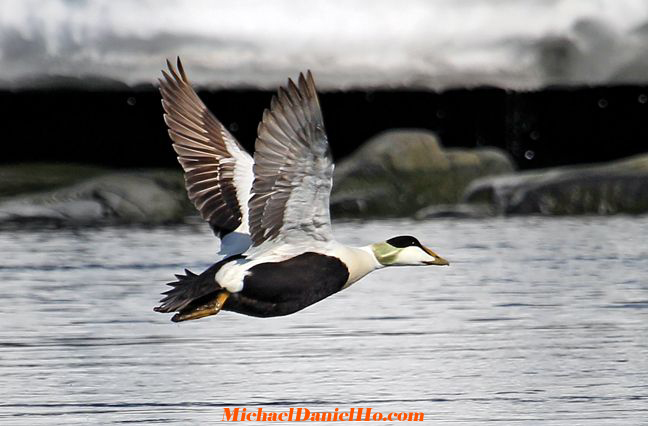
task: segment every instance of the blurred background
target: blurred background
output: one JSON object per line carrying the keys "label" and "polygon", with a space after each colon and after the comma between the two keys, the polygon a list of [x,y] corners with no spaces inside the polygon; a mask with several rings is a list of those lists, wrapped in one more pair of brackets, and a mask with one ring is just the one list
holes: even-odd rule
{"label": "blurred background", "polygon": [[[13,424],[178,423],[220,420],[223,406],[302,407],[323,411],[363,406],[379,411],[421,411],[436,424],[479,424],[490,420],[515,424],[638,424],[645,418],[648,383],[648,127],[648,2],[644,0],[238,0],[1,0],[0,9],[0,276],[5,304],[0,313],[0,383],[8,395],[0,404],[0,420]],[[421,271],[400,270],[375,273],[352,288],[290,317],[260,320],[227,313],[179,326],[151,311],[164,285],[185,267],[200,273],[214,261],[219,245],[186,198],[183,177],[165,127],[157,84],[166,60],[179,57],[204,103],[248,150],[253,151],[258,122],[279,85],[309,69],[314,73],[336,169],[331,204],[336,232],[342,242],[361,245],[403,234],[415,235],[451,261],[451,268]]]}
{"label": "blurred background", "polygon": [[[476,197],[484,201],[485,192],[465,194],[467,187],[476,178],[520,170],[616,160],[645,152],[648,133],[645,119],[648,108],[648,4],[642,0],[606,1],[410,1],[396,7],[392,0],[316,1],[305,3],[290,0],[226,2],[216,1],[116,1],[53,0],[49,1],[5,1],[0,4],[0,110],[6,144],[0,161],[5,165],[36,162],[53,166],[71,162],[84,168],[29,169],[18,186],[20,170],[5,167],[5,195],[50,188],[39,176],[50,173],[54,186],[76,182],[71,176],[90,177],[108,169],[141,168],[178,168],[166,132],[156,83],[166,58],[182,57],[190,77],[208,106],[248,150],[253,150],[257,124],[278,85],[310,68],[316,76],[333,153],[338,163],[379,133],[396,129],[418,129],[402,138],[425,140],[416,156],[429,162],[423,173],[444,173],[447,183],[428,189],[419,201],[400,200],[410,208],[387,207],[382,214],[375,205],[389,190],[358,193],[353,176],[375,182],[366,172],[367,164],[341,164],[334,208],[335,215],[411,215],[432,204],[453,204]],[[647,207],[616,200],[600,204],[603,193],[595,191],[596,202],[587,206],[571,206],[565,210],[591,212],[642,211]],[[388,166],[384,158],[374,158],[381,172],[396,173],[406,189],[404,173],[417,169],[415,165]],[[566,212],[545,206],[510,207],[505,199],[489,201],[497,212],[519,210]],[[413,148],[387,142],[398,160]],[[643,190],[614,178],[636,197]],[[637,161],[619,167],[638,173]],[[455,154],[457,148],[480,150]],[[587,182],[601,177],[587,174]],[[447,170],[464,170],[448,176]],[[452,150],[441,153],[441,146]]]}

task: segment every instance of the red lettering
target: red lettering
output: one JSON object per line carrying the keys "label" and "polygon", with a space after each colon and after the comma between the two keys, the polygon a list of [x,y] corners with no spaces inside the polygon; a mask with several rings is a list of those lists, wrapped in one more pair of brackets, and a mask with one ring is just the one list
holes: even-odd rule
{"label": "red lettering", "polygon": [[223,418],[227,421],[238,421],[238,417],[239,409],[238,407],[234,409],[233,414],[230,409],[230,408],[225,407],[224,409],[224,413]]}
{"label": "red lettering", "polygon": [[420,412],[416,413],[409,413],[408,417],[408,421],[423,421],[424,419],[424,414],[423,412]]}
{"label": "red lettering", "polygon": [[372,408],[367,408],[366,416],[365,417],[365,421],[370,421],[370,414],[372,410]]}
{"label": "red lettering", "polygon": [[[363,408],[359,408],[358,411],[356,418],[356,421],[361,421],[362,411],[363,413]],[[351,410],[351,411],[353,415],[353,407]],[[352,415],[350,419],[351,420],[353,420]]]}
{"label": "red lettering", "polygon": [[[301,407],[297,409],[296,421],[304,421],[309,419],[310,417],[310,410],[306,408],[301,408]],[[302,410],[303,410],[305,415],[303,419],[300,418]]]}
{"label": "red lettering", "polygon": [[424,421],[424,413],[420,412],[392,412],[385,415],[379,412],[373,412],[372,408],[367,407],[363,408],[350,408],[348,412],[342,411],[337,407],[333,412],[311,412],[308,408],[302,407],[290,408],[288,412],[264,412],[263,407],[258,407],[257,410],[248,412],[246,408],[236,408],[224,407],[223,415],[221,420],[230,422],[245,421],[252,422],[279,421],[283,422],[324,421],[386,421]]}

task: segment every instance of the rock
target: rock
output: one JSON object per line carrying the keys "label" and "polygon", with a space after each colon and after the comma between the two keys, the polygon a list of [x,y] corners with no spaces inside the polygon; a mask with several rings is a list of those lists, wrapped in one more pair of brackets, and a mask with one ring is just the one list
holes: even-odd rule
{"label": "rock", "polygon": [[36,163],[33,164],[4,165],[0,166],[0,197],[6,197],[31,192],[44,191],[73,184],[81,181],[85,179],[107,173],[107,170],[99,167],[86,165],[51,163]]}
{"label": "rock", "polygon": [[386,217],[409,216],[426,206],[440,204],[452,204],[458,202],[468,184],[478,177],[508,173],[514,170],[512,162],[504,152],[493,148],[467,149],[443,149],[434,133],[424,130],[390,130],[382,133],[371,139],[338,165],[335,172],[333,193],[331,199],[331,209],[334,216],[357,217]]}
{"label": "rock", "polygon": [[510,215],[527,214],[558,215],[631,213],[632,214],[648,213],[648,153],[633,157],[608,163],[585,166],[568,166],[480,179],[472,183],[465,193],[464,200],[470,203],[488,203],[497,213]]}
{"label": "rock", "polygon": [[493,208],[488,204],[472,204],[458,203],[460,204],[440,205],[435,205],[426,207],[420,210],[414,215],[415,219],[422,220],[436,218],[448,218],[477,219],[495,216]]}
{"label": "rock", "polygon": [[184,188],[183,176],[179,171],[151,171],[111,173],[91,178],[67,187],[39,193],[22,195],[5,199],[0,202],[0,223],[10,223],[47,222],[64,226],[115,224],[160,224],[182,220],[193,208],[187,198]]}

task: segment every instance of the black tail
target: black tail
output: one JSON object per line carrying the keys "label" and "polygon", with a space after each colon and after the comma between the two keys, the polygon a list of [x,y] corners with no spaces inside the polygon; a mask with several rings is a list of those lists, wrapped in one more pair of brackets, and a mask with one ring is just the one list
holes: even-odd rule
{"label": "black tail", "polygon": [[185,275],[176,274],[177,281],[167,283],[172,289],[163,293],[166,296],[160,300],[160,306],[155,307],[153,311],[164,313],[182,311],[194,302],[212,293],[217,292],[223,288],[215,281],[215,276],[217,272],[225,263],[243,257],[239,255],[236,255],[220,261],[216,263],[199,275],[185,269]]}
{"label": "black tail", "polygon": [[167,295],[161,301],[160,306],[155,307],[154,311],[163,313],[179,311],[183,309],[193,301],[220,288],[213,279],[209,286],[203,276],[205,274],[198,275],[186,269],[185,270],[186,275],[176,274],[177,281],[167,283],[172,289],[161,294]]}

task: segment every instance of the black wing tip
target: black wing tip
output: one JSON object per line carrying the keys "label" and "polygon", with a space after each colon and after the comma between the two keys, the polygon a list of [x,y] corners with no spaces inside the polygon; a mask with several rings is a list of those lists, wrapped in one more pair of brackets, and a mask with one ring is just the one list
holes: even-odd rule
{"label": "black wing tip", "polygon": [[165,80],[159,79],[160,83],[161,81],[162,87],[166,87],[165,88],[173,84],[174,82],[173,78],[171,77],[167,71],[168,70],[161,70],[161,72]]}
{"label": "black wing tip", "polygon": [[307,86],[308,87],[310,92],[311,92],[311,96],[317,97],[317,89],[315,81],[315,79],[310,69],[309,71],[308,69],[306,78]]}
{"label": "black wing tip", "polygon": [[178,71],[184,82],[188,83],[188,79],[181,60],[179,56],[177,56],[176,64],[177,66]]}
{"label": "black wing tip", "polygon": [[308,69],[304,72],[300,72],[296,84],[293,79],[289,78],[288,79],[286,87],[280,87],[278,91],[279,99],[283,104],[284,98],[282,92],[291,101],[290,105],[295,104],[305,101],[309,101],[313,99],[317,99],[317,90],[312,70]]}
{"label": "black wing tip", "polygon": [[279,86],[276,93],[271,97],[270,107],[265,109],[263,115],[262,119],[257,127],[257,134],[260,134],[266,120],[268,116],[277,111],[284,109],[291,109],[303,103],[317,98],[317,92],[312,71],[309,69],[304,72],[300,72],[296,83],[292,78],[288,78],[285,86]]}
{"label": "black wing tip", "polygon": [[300,72],[298,80],[299,86],[303,91],[305,91],[307,90],[307,86],[306,79],[303,72]]}
{"label": "black wing tip", "polygon": [[300,75],[298,79],[298,83],[296,84],[293,79],[289,78],[287,84],[288,89],[288,93],[292,94],[293,93],[299,93],[299,89],[298,85],[301,79],[302,79],[302,75],[300,72]]}
{"label": "black wing tip", "polygon": [[[166,64],[169,69],[174,69],[174,67],[170,59],[169,58],[165,58],[165,60]],[[181,67],[182,65],[181,60],[179,55],[177,56],[176,57],[176,63],[178,67]]]}
{"label": "black wing tip", "polygon": [[310,92],[312,88],[313,92],[316,88],[315,84],[315,80],[313,72],[309,69],[305,70],[307,71],[300,72],[298,80],[300,84],[300,88],[302,83],[303,83],[304,87],[308,89],[309,93]]}
{"label": "black wing tip", "polygon": [[165,60],[167,68],[166,70],[162,69],[161,71],[165,78],[169,81],[171,79],[168,73],[170,73],[174,80],[178,83],[184,83],[189,84],[188,78],[181,60],[179,55],[176,58],[176,65],[174,66],[170,59],[166,58]]}
{"label": "black wing tip", "polygon": [[271,109],[274,110],[280,108],[293,108],[293,101],[291,98],[292,87],[294,86],[293,80],[289,79],[286,87],[279,87],[275,96],[273,96],[273,99],[276,98],[275,106],[273,107],[273,103],[271,100]]}

